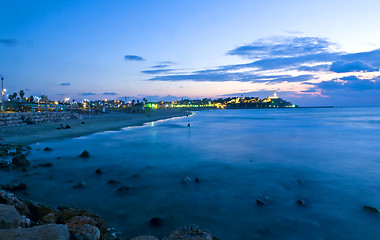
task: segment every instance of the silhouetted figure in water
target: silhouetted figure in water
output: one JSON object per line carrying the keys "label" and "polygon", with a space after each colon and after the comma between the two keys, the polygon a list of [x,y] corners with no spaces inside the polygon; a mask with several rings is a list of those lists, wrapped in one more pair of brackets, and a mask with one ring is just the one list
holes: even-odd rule
{"label": "silhouetted figure in water", "polygon": [[65,128],[66,129],[70,129],[71,127],[71,126],[67,124]]}
{"label": "silhouetted figure in water", "polygon": [[187,126],[190,127],[190,123],[188,123]]}

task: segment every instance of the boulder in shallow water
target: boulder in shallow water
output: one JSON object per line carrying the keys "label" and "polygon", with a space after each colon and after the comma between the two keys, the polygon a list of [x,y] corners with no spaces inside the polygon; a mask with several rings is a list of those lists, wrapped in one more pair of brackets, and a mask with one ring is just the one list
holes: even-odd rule
{"label": "boulder in shallow water", "polygon": [[151,219],[149,223],[150,226],[155,227],[161,227],[164,221],[163,219],[158,217],[155,217]]}
{"label": "boulder in shallow water", "polygon": [[364,204],[363,209],[368,211],[371,212],[376,213],[380,213],[380,212],[377,208],[366,205],[365,206]]}
{"label": "boulder in shallow water", "polygon": [[20,215],[17,211],[14,206],[2,204],[0,204],[0,229],[2,229],[17,228],[20,224],[21,220],[21,216]]}
{"label": "boulder in shallow water", "polygon": [[85,150],[78,156],[81,158],[89,158],[90,156],[89,152],[86,150]]}
{"label": "boulder in shallow water", "polygon": [[11,166],[11,162],[7,161],[2,161],[4,160],[0,161],[0,169],[6,170],[10,170],[12,165]]}
{"label": "boulder in shallow water", "polygon": [[21,154],[19,155],[18,155],[13,158],[12,159],[12,167],[15,168],[25,168],[30,166],[30,162],[26,159],[25,154]]}
{"label": "boulder in shallow water", "polygon": [[199,227],[195,225],[190,225],[176,230],[171,233],[166,237],[163,238],[163,240],[214,240],[218,239],[216,238],[208,231],[199,229]]}
{"label": "boulder in shallow water", "polygon": [[49,224],[45,225],[37,226],[30,228],[24,228],[14,229],[0,230],[0,240],[36,240],[34,239],[43,240],[69,240],[70,234],[67,225],[59,224]]}
{"label": "boulder in shallow water", "polygon": [[301,206],[305,206],[305,204],[306,204],[304,200],[300,199],[296,201],[297,205]]}
{"label": "boulder in shallow water", "polygon": [[129,186],[123,185],[119,187],[115,190],[117,193],[126,193],[134,189],[134,188],[133,186]]}
{"label": "boulder in shallow water", "polygon": [[27,189],[27,185],[24,183],[19,183],[18,185],[14,184],[16,185],[11,185],[9,184],[5,185],[1,185],[1,187],[3,190],[12,191],[10,192],[15,191],[22,191]]}
{"label": "boulder in shallow water", "polygon": [[40,167],[51,167],[54,165],[51,163],[41,163],[37,165]]}
{"label": "boulder in shallow water", "polygon": [[46,151],[52,151],[52,149],[48,147],[47,147],[42,150]]}
{"label": "boulder in shallow water", "polygon": [[258,198],[256,201],[256,205],[261,206],[267,205],[266,204],[266,202],[262,199]]}
{"label": "boulder in shallow water", "polygon": [[86,184],[86,182],[82,181],[78,183],[75,185],[71,187],[73,188],[84,188]]}
{"label": "boulder in shallow water", "polygon": [[96,169],[95,173],[98,175],[100,175],[104,172],[100,171],[102,170],[98,168],[99,169]]}
{"label": "boulder in shallow water", "polygon": [[112,179],[108,181],[107,184],[112,185],[120,185],[121,183],[121,182],[114,180],[112,180]]}

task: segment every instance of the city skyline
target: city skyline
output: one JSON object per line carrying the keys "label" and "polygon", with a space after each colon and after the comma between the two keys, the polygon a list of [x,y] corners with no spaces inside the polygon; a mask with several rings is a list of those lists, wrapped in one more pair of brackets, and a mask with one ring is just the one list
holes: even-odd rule
{"label": "city skyline", "polygon": [[146,98],[150,100],[174,100],[184,98],[215,98],[233,96],[254,96],[263,98],[277,92],[280,97],[302,106],[332,105],[337,106],[378,106],[380,98],[380,33],[374,30],[380,17],[377,13],[380,3],[375,1],[362,1],[358,3],[348,3],[344,1],[265,1],[193,1],[189,2],[169,1],[63,1],[21,1],[0,1],[0,21],[0,75],[4,77],[4,87],[11,93],[25,90],[25,96],[46,94],[53,99],[94,99]]}

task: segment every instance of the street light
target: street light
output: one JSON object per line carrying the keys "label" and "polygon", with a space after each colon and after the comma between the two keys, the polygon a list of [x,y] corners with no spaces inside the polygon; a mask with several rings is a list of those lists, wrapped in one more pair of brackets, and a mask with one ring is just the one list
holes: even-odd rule
{"label": "street light", "polygon": [[4,111],[4,90],[3,83],[4,79],[2,76],[1,81],[2,81],[1,88],[2,100],[1,111]]}

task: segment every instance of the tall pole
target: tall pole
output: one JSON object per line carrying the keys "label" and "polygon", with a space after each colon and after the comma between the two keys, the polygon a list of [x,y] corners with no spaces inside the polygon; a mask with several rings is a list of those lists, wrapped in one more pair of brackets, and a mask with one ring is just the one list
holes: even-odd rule
{"label": "tall pole", "polygon": [[2,76],[1,80],[2,84],[1,83],[1,88],[2,100],[1,111],[4,111],[4,90],[3,83],[4,79]]}

